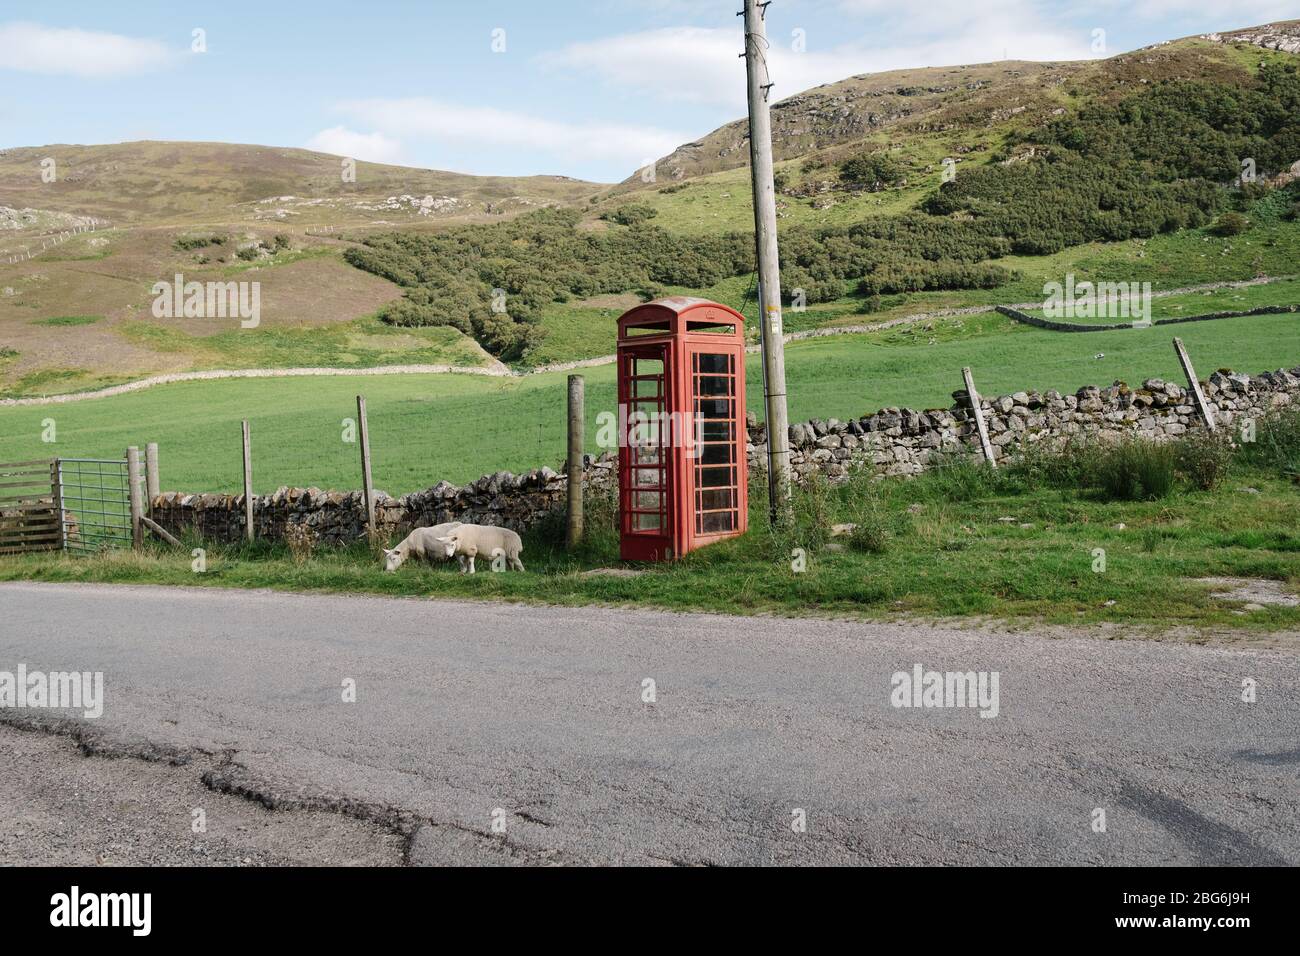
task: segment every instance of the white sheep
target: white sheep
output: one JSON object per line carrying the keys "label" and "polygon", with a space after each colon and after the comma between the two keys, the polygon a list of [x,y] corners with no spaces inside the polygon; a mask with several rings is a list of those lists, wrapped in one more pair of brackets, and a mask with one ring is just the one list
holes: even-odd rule
{"label": "white sheep", "polygon": [[395,572],[412,555],[429,561],[444,560],[444,545],[440,543],[443,537],[461,526],[460,522],[449,522],[432,527],[416,528],[393,549],[384,549],[386,572]]}
{"label": "white sheep", "polygon": [[492,558],[503,555],[510,568],[521,572],[525,570],[518,556],[522,550],[522,542],[518,534],[511,530],[499,527],[468,524],[462,524],[451,532],[437,539],[438,544],[443,547],[447,558],[456,557],[463,573],[475,574],[474,559],[480,552]]}

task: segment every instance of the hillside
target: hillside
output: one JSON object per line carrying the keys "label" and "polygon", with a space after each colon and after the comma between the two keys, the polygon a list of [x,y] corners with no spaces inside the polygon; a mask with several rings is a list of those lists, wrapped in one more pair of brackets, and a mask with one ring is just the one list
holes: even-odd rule
{"label": "hillside", "polygon": [[[195,369],[276,366],[357,366],[404,363],[482,365],[492,361],[472,339],[451,329],[395,330],[369,318],[401,292],[393,284],[350,268],[340,259],[347,233],[369,229],[440,228],[449,223],[501,221],[531,209],[572,202],[598,187],[561,176],[487,177],[357,162],[355,182],[343,182],[341,157],[303,150],[219,143],[136,142],[96,146],[53,145],[0,151],[0,394],[37,395],[88,389],[153,374]],[[197,281],[257,280],[262,296],[262,322],[256,330],[241,329],[237,321],[153,318],[150,289],[178,273]],[[54,180],[43,182],[41,163],[54,160]]]}
{"label": "hillside", "polygon": [[[501,359],[525,367],[603,355],[612,350],[612,318],[639,296],[681,291],[709,295],[753,314],[751,216],[744,123],[737,120],[660,160],[657,182],[604,186],[558,177],[497,178],[359,163],[355,183],[342,182],[340,158],[306,150],[210,143],[139,143],[21,148],[0,151],[0,396],[29,396],[81,390],[162,372],[219,368],[436,364],[487,366]],[[807,309],[787,313],[788,331],[892,320],[935,310],[1033,300],[1044,281],[1072,271],[1081,277],[1152,281],[1158,290],[1300,272],[1300,228],[1289,208],[1300,195],[1287,170],[1300,159],[1300,105],[1288,72],[1300,61],[1300,20],[1184,39],[1103,60],[1068,63],[1015,62],[909,70],[854,77],[787,98],[773,109],[785,289],[807,292]],[[199,281],[257,280],[264,296],[261,327],[245,331],[234,321],[156,318],[150,314],[152,284],[178,273]],[[1241,156],[1255,156],[1276,191],[1229,189]],[[1231,209],[1250,218],[1241,237],[1219,235],[1214,219]],[[58,178],[42,183],[40,163],[53,157]],[[955,160],[956,182],[944,184],[944,159]],[[497,288],[508,293],[505,314],[491,305]]]}
{"label": "hillside", "polygon": [[[143,141],[105,145],[49,145],[0,151],[0,207],[105,219],[117,225],[172,223],[282,222],[303,225],[353,225],[411,223],[425,220],[502,214],[549,203],[574,201],[591,193],[594,185],[560,176],[486,177],[363,162],[356,163],[355,182],[343,182],[341,157],[300,149],[217,143]],[[49,157],[56,162],[56,180],[50,184],[41,180],[41,162]],[[0,231],[6,227],[0,212]]]}
{"label": "hillside", "polygon": [[[893,143],[918,135],[981,131],[992,136],[1031,126],[1086,100],[1124,96],[1133,86],[1173,79],[1236,81],[1269,52],[1300,53],[1300,19],[1223,33],[1187,38],[1100,60],[1061,62],[1004,61],[974,65],[900,70],[856,76],[805,91],[772,104],[773,149],[777,161],[788,160],[868,139]],[[656,161],[656,184],[663,185],[748,165],[748,121],[742,117]],[[623,183],[635,189],[649,188],[639,170]]]}

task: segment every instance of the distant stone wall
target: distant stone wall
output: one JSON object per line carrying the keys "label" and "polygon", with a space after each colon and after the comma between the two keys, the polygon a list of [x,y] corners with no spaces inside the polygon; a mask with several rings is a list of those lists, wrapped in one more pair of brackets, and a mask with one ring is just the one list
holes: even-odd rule
{"label": "distant stone wall", "polygon": [[[1090,332],[1123,330],[1133,328],[1133,320],[1116,324],[1088,324],[1064,322],[1042,318],[1011,306],[997,305],[994,310],[1021,323],[1054,331],[1083,333]],[[1153,321],[1150,326],[1158,326],[1262,315],[1295,313],[1300,311],[1300,306],[1294,305],[1268,306],[1242,311],[1225,311],[1191,316],[1173,317]]]}
{"label": "distant stone wall", "polygon": [[[1175,383],[1149,378],[1137,389],[1119,382],[1107,387],[1085,386],[1072,395],[1032,391],[981,399],[995,456],[1002,460],[1020,446],[1069,435],[1138,435],[1162,441],[1202,426],[1188,389]],[[885,475],[917,475],[945,453],[979,451],[978,438],[965,391],[957,391],[951,408],[921,411],[890,407],[856,420],[812,420],[791,426],[791,467],[800,482],[818,473],[834,481],[865,465]],[[405,533],[412,528],[454,520],[525,530],[543,517],[565,508],[566,477],[547,467],[519,475],[503,472],[484,476],[462,487],[445,482],[395,499],[377,491],[377,521],[382,537]],[[365,515],[361,493],[283,488],[254,502],[254,520],[258,537],[280,541],[289,524],[312,527],[322,542],[343,544],[365,536]],[[1300,401],[1300,367],[1250,376],[1222,370],[1202,384],[1216,421],[1230,428],[1238,419],[1258,417]],[[243,497],[230,495],[165,493],[152,500],[154,519],[173,533],[195,532],[209,542],[237,542],[243,535]],[[608,453],[585,462],[585,478],[595,494],[616,488],[616,455]],[[747,452],[751,469],[766,463],[766,429],[749,416]]]}

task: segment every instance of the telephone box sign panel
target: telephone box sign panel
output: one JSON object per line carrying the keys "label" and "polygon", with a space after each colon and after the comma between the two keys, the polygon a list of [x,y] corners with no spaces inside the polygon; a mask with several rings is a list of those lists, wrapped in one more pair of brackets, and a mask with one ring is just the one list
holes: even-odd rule
{"label": "telephone box sign panel", "polygon": [[650,302],[628,311],[618,321],[619,504],[622,557],[626,560],[669,560],[714,541],[743,533],[747,527],[747,482],[743,316],[726,306],[699,298],[673,297]]}

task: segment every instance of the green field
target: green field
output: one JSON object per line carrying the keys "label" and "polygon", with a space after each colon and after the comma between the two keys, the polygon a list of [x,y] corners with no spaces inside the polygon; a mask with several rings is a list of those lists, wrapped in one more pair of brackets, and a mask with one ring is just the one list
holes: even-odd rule
{"label": "green field", "polygon": [[[1154,293],[1210,283],[1246,281],[1262,274],[1279,278],[1264,285],[1199,292],[1156,298],[1152,303],[1154,319],[1224,311],[1243,311],[1262,306],[1300,304],[1300,227],[1293,223],[1264,219],[1245,236],[1223,239],[1204,229],[1187,230],[1143,240],[1075,246],[1050,256],[1011,256],[997,261],[1020,277],[996,289],[920,292],[883,296],[880,310],[868,313],[865,298],[854,293],[855,282],[845,282],[845,295],[836,301],[809,305],[802,311],[788,307],[782,318],[789,333],[834,326],[870,324],[940,310],[1001,304],[1042,302],[1045,282],[1064,282],[1069,273],[1079,281],[1151,282]],[[524,356],[523,367],[611,354],[615,344],[614,320],[621,310],[573,302],[549,306],[542,317],[543,338]],[[704,290],[672,288],[668,292],[703,296],[736,308],[745,314],[751,341],[756,341],[757,308],[752,277],[732,277]],[[1113,320],[1094,320],[1101,325]]]}
{"label": "green field", "polygon": [[[1183,318],[1214,313],[1248,311],[1269,306],[1300,306],[1300,277],[1292,276],[1261,285],[1236,288],[1231,287],[1155,298],[1151,301],[1151,320]],[[1082,325],[1118,324],[1128,320],[1121,316],[1117,318],[1102,315],[1091,317],[1063,317],[1056,320]],[[1041,317],[1048,317],[1042,308],[1024,310],[1029,314]]]}
{"label": "green field", "polygon": [[[59,455],[67,457],[120,456],[127,444],[161,443],[165,489],[236,492],[240,484],[240,419],[249,418],[253,432],[255,489],[262,494],[282,485],[359,488],[357,446],[342,442],[343,419],[354,417],[356,393],[367,395],[376,485],[395,495],[446,480],[461,483],[493,470],[522,471],[545,464],[555,466],[564,456],[565,374],[552,373],[508,379],[463,375],[400,375],[357,378],[304,377],[183,383],[110,398],[46,406],[0,407],[0,461]],[[843,335],[792,343],[787,350],[791,422],[816,417],[853,418],[886,406],[949,407],[964,365],[972,365],[980,391],[990,396],[1029,388],[1070,390],[1120,380],[1137,383],[1148,377],[1181,380],[1169,333],[1161,328],[1080,334],[1039,331],[992,313],[933,321],[870,334]],[[1193,324],[1177,327],[1203,377],[1223,366],[1253,373],[1300,365],[1300,315],[1270,315]],[[587,368],[588,450],[596,450],[598,412],[614,410],[614,367]],[[761,414],[761,383],[757,355],[749,356],[748,407]],[[58,443],[42,444],[42,421],[54,419]]]}

